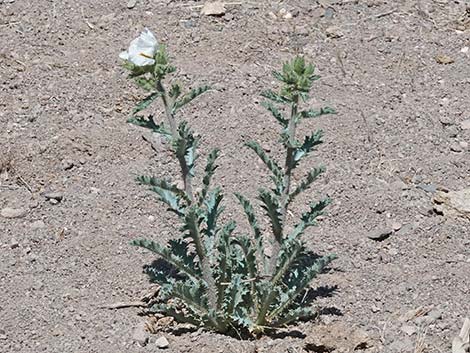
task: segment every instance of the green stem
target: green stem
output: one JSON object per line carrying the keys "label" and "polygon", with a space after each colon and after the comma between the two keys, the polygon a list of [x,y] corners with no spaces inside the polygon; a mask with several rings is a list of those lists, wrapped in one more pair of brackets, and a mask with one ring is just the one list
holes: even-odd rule
{"label": "green stem", "polygon": [[[280,208],[282,232],[283,231],[287,213],[289,202],[290,188],[292,172],[294,167],[295,139],[297,120],[299,95],[295,94],[293,97],[291,107],[291,114],[289,120],[287,131],[288,136],[285,165],[285,172],[283,180],[283,188],[281,196],[281,210]],[[273,247],[272,255],[269,269],[269,273],[274,276],[276,269],[276,265],[281,247],[281,243],[275,240]],[[282,233],[281,235],[281,241],[282,239]]]}
{"label": "green stem", "polygon": [[[162,100],[164,105],[166,118],[169,124],[173,140],[177,141],[176,140],[180,138],[178,134],[176,120],[173,113],[172,109],[173,103],[172,99],[168,95],[166,90],[164,87],[160,78],[157,78],[156,83],[156,88],[161,94]],[[193,202],[194,198],[192,187],[192,179],[191,175],[189,171],[189,167],[184,157],[178,159],[183,179],[185,191],[191,203]]]}

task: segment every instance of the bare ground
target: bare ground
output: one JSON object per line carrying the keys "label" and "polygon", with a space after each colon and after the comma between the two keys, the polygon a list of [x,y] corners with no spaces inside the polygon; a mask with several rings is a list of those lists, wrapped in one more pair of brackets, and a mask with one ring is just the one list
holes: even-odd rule
{"label": "bare ground", "polygon": [[[170,175],[176,171],[163,144],[157,156],[142,138],[143,131],[124,123],[133,106],[142,96],[119,66],[118,55],[143,27],[149,27],[168,45],[182,82],[195,85],[209,82],[218,88],[184,111],[186,120],[202,135],[203,153],[215,146],[223,151],[216,179],[225,189],[229,216],[239,219],[240,212],[231,195],[238,189],[251,196],[259,185],[268,183],[264,169],[242,145],[245,140],[257,139],[276,156],[277,126],[259,105],[259,92],[274,85],[269,73],[299,52],[315,63],[321,77],[310,105],[331,105],[340,113],[307,123],[303,132],[323,127],[327,139],[311,162],[325,164],[328,170],[311,194],[303,197],[294,211],[297,215],[311,198],[329,195],[334,201],[327,216],[309,236],[313,248],[319,253],[336,252],[340,258],[314,284],[324,288],[317,302],[323,309],[320,319],[291,328],[301,334],[242,341],[207,332],[164,332],[171,352],[293,352],[318,351],[308,341],[316,328],[356,327],[370,334],[370,352],[418,352],[414,345],[425,332],[423,352],[450,352],[451,338],[458,333],[464,317],[470,316],[470,226],[468,218],[434,213],[432,187],[458,191],[470,186],[470,130],[461,123],[470,118],[470,56],[463,48],[470,46],[470,13],[468,1],[426,0],[419,1],[343,0],[241,1],[228,6],[223,17],[200,16],[200,2],[139,0],[133,9],[128,9],[125,1],[0,1],[0,156],[1,162],[0,207],[25,211],[16,218],[0,217],[0,352],[138,352],[159,351],[153,343],[141,348],[132,339],[134,327],[143,321],[136,308],[113,310],[101,309],[102,305],[135,300],[153,290],[141,268],[155,257],[127,245],[135,237],[151,237],[165,242],[175,231],[174,221],[144,188],[132,181],[136,174]],[[374,241],[366,236],[385,228],[397,229],[384,241]],[[336,353],[349,350],[337,331]],[[64,197],[54,204],[43,195],[51,191]],[[282,8],[293,14],[289,20],[278,15]]]}

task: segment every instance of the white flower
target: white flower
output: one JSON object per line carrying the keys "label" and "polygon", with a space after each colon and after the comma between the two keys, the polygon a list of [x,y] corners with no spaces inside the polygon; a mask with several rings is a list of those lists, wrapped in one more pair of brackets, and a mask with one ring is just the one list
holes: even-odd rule
{"label": "white flower", "polygon": [[142,66],[153,65],[155,62],[154,57],[156,52],[158,48],[158,43],[153,33],[149,30],[146,27],[143,32],[141,32],[140,36],[131,42],[128,50],[120,53],[119,57],[132,63],[137,66]]}

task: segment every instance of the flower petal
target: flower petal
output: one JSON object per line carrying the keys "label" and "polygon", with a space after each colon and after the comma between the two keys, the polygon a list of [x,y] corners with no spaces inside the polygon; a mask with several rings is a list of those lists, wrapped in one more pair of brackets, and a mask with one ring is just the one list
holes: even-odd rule
{"label": "flower petal", "polygon": [[126,51],[124,51],[119,54],[119,58],[123,59],[121,60],[127,60],[128,62],[129,58],[129,53]]}
{"label": "flower petal", "polygon": [[129,60],[130,61],[135,65],[138,66],[143,66],[152,65],[156,62],[155,61],[153,58],[149,58],[140,54],[135,54],[137,55],[130,55]]}

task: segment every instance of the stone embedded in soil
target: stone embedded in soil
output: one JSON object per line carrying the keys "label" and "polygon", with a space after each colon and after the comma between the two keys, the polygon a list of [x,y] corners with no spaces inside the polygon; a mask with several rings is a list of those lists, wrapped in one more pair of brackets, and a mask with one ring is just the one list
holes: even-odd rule
{"label": "stone embedded in soil", "polygon": [[62,201],[63,197],[63,194],[59,192],[47,192],[42,195],[48,200],[56,200],[58,202]]}
{"label": "stone embedded in soil", "polygon": [[27,211],[25,209],[21,208],[16,209],[8,207],[1,209],[0,213],[2,217],[11,219],[16,218],[20,218],[26,215]]}
{"label": "stone embedded in soil", "polygon": [[127,4],[127,8],[130,9],[134,8],[136,6],[137,0],[129,0]]}
{"label": "stone embedded in soil", "polygon": [[137,343],[142,347],[146,346],[149,340],[149,335],[145,329],[145,328],[144,324],[140,324],[135,327],[132,336],[132,340]]}
{"label": "stone embedded in soil", "polygon": [[416,333],[417,331],[416,327],[412,325],[403,325],[400,329],[401,331],[405,333],[409,336],[410,336]]}
{"label": "stone embedded in soil", "polygon": [[12,239],[10,243],[10,248],[13,249],[17,248],[19,247],[19,243],[16,239]]}
{"label": "stone embedded in soil", "polygon": [[341,29],[337,26],[331,26],[327,28],[326,28],[325,32],[327,36],[327,37],[335,39],[340,38],[344,36],[344,34]]}
{"label": "stone embedded in soil", "polygon": [[75,165],[73,161],[69,159],[63,159],[61,163],[61,168],[66,171],[72,169],[74,166]]}
{"label": "stone embedded in soil", "polygon": [[31,229],[38,229],[45,228],[46,226],[46,225],[42,220],[38,220],[36,221],[35,221],[30,225]]}
{"label": "stone embedded in soil", "polygon": [[459,142],[454,142],[450,145],[450,149],[451,151],[459,153],[463,151],[463,149]]}
{"label": "stone embedded in soil", "polygon": [[167,339],[163,336],[160,336],[155,342],[155,344],[158,348],[162,349],[167,348],[169,347],[169,343]]}
{"label": "stone embedded in soil", "polygon": [[461,129],[464,130],[470,130],[470,119],[465,119],[467,120],[462,121],[460,124]]}
{"label": "stone embedded in soil", "polygon": [[382,241],[386,239],[393,233],[393,229],[389,228],[385,228],[383,229],[377,229],[370,232],[368,232],[370,233],[366,236],[370,239],[377,241]]}
{"label": "stone embedded in soil", "polygon": [[205,3],[201,11],[202,16],[203,15],[210,16],[220,16],[224,15],[226,10],[225,7],[224,3],[223,3],[219,1],[214,1],[216,2],[209,2]]}

